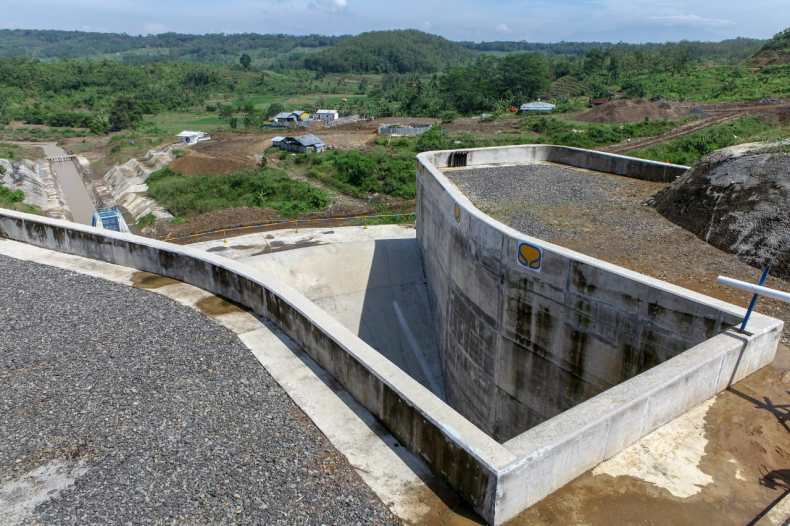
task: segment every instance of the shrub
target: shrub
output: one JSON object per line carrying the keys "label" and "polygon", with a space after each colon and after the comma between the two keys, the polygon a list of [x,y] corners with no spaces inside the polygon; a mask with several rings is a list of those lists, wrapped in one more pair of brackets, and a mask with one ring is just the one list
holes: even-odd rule
{"label": "shrub", "polygon": [[328,205],[329,200],[325,192],[307,183],[291,179],[283,171],[268,169],[248,170],[221,176],[184,176],[167,167],[152,174],[147,180],[150,195],[176,216],[186,217],[221,209],[245,207],[268,208],[274,209],[284,216],[293,216],[322,209]]}

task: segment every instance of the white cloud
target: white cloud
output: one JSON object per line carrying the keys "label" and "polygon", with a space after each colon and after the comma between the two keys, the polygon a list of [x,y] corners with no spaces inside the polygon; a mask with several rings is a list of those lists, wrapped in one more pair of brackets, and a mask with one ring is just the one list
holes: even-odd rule
{"label": "white cloud", "polygon": [[723,19],[702,17],[695,14],[675,14],[677,15],[654,16],[649,18],[650,20],[671,26],[711,27],[723,27],[735,25],[734,21]]}
{"label": "white cloud", "polygon": [[349,6],[348,0],[313,0],[309,5],[314,8],[327,12],[334,13],[338,13],[343,12],[347,10]]}
{"label": "white cloud", "polygon": [[143,29],[143,34],[159,34],[167,32],[168,30],[167,26],[161,23],[152,22],[144,24]]}
{"label": "white cloud", "polygon": [[496,26],[495,30],[499,33],[504,34],[508,34],[512,33],[512,29],[506,24],[505,23],[501,23]]}

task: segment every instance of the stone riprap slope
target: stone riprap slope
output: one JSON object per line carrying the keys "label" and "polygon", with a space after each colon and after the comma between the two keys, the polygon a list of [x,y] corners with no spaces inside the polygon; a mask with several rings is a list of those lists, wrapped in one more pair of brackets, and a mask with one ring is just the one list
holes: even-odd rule
{"label": "stone riprap slope", "polygon": [[0,334],[0,436],[0,524],[329,524],[338,525],[398,523],[344,459],[290,399],[233,333],[198,313],[162,296],[66,271],[0,256]]}
{"label": "stone riprap slope", "polygon": [[654,203],[658,211],[668,219],[690,231],[707,242],[723,250],[737,255],[742,261],[759,268],[771,265],[773,275],[790,279],[790,140],[782,143],[764,143],[746,144],[717,151],[704,159],[684,176],[656,196]]}
{"label": "stone riprap slope", "polygon": [[12,190],[21,190],[24,194],[24,202],[38,208],[47,216],[58,219],[71,219],[71,214],[63,199],[61,190],[52,172],[49,162],[26,160],[12,161],[0,158],[0,184]]}
{"label": "stone riprap slope", "polygon": [[148,186],[146,182],[149,176],[154,172],[168,165],[175,160],[175,146],[172,145],[157,149],[149,150],[142,159],[132,159],[123,164],[114,166],[105,174],[103,178],[115,202],[129,212],[135,221],[151,213],[156,219],[168,220],[174,218],[171,214],[147,194]]}

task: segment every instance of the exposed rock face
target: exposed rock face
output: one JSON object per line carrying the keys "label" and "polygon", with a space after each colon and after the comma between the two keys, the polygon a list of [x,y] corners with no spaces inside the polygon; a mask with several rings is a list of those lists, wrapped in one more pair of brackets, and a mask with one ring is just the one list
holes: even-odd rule
{"label": "exposed rock face", "polygon": [[148,187],[145,182],[152,173],[171,163],[175,158],[173,152],[174,146],[168,146],[163,149],[149,150],[142,160],[132,159],[124,164],[113,167],[103,176],[108,188],[117,204],[127,210],[136,221],[148,214],[152,214],[158,219],[172,219],[172,215],[146,194]]}
{"label": "exposed rock face", "polygon": [[655,197],[654,204],[661,214],[718,248],[735,254],[743,261],[760,269],[771,263],[773,275],[790,278],[790,140],[778,143],[757,143],[741,145],[717,151],[705,158],[691,170]]}

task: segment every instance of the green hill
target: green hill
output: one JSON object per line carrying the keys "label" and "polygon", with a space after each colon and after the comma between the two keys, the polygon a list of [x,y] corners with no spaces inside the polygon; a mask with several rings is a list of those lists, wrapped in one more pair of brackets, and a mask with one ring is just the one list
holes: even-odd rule
{"label": "green hill", "polygon": [[443,69],[449,65],[455,65],[470,58],[472,53],[459,44],[437,36],[414,30],[398,30],[365,33],[343,40],[332,47],[305,57],[304,64],[307,69],[328,73],[430,73]]}
{"label": "green hill", "polygon": [[788,28],[779,33],[766,43],[762,48],[751,60],[754,64],[762,66],[781,64],[790,64],[790,28]]}
{"label": "green hill", "polygon": [[112,58],[131,63],[174,61],[220,64],[237,63],[242,52],[251,55],[256,65],[267,65],[275,59],[292,52],[299,52],[332,46],[344,38],[340,37],[313,35],[301,36],[279,35],[239,34],[228,35],[222,34],[192,35],[172,33],[144,36],[136,36],[124,34],[50,30],[0,30],[0,58],[74,59],[79,58]]}

